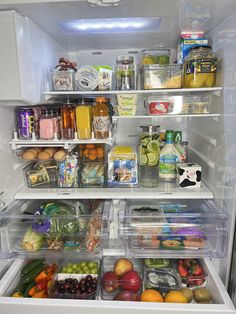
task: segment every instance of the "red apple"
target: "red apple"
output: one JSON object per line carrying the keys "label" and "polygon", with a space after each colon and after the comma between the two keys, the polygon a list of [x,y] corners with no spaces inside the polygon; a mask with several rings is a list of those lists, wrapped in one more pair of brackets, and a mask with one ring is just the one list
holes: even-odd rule
{"label": "red apple", "polygon": [[136,293],[137,292],[140,290],[142,283],[142,281],[139,274],[136,271],[132,270],[126,273],[121,277],[121,281],[122,289],[126,290],[130,290]]}
{"label": "red apple", "polygon": [[112,292],[116,290],[119,286],[118,279],[119,281],[119,279],[115,272],[110,271],[105,273],[102,280],[103,288],[108,292]]}
{"label": "red apple", "polygon": [[127,290],[123,290],[117,294],[114,298],[114,300],[123,301],[139,301],[139,296],[135,293],[133,291]]}
{"label": "red apple", "polygon": [[121,276],[131,270],[133,270],[133,264],[129,259],[123,258],[121,258],[117,260],[114,266],[114,272],[119,276]]}

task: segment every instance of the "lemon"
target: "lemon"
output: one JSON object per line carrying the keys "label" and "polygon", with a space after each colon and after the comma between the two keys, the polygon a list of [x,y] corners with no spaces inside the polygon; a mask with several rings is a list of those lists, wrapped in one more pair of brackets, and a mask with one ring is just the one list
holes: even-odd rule
{"label": "lemon", "polygon": [[151,56],[147,56],[142,59],[142,64],[147,65],[151,64],[155,64],[155,63],[152,57]]}
{"label": "lemon", "polygon": [[185,295],[180,291],[173,290],[168,292],[165,298],[165,302],[172,303],[188,303],[188,301]]}

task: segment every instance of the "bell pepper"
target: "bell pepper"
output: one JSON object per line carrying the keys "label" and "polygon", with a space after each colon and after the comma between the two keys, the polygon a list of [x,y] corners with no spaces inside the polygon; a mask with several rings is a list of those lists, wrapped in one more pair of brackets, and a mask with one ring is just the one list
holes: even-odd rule
{"label": "bell pepper", "polygon": [[47,298],[48,296],[46,291],[44,290],[40,290],[42,291],[35,292],[32,296],[32,298]]}
{"label": "bell pepper", "polygon": [[36,288],[36,292],[47,289],[47,279],[44,279],[42,280],[38,282],[37,281]]}
{"label": "bell pepper", "polygon": [[12,297],[23,297],[23,294],[22,293],[18,291],[18,292],[13,293],[11,296]]}
{"label": "bell pepper", "polygon": [[28,296],[31,296],[31,298],[36,291],[36,286],[34,285],[28,292]]}
{"label": "bell pepper", "polygon": [[46,273],[45,269],[41,271],[34,279],[35,282],[38,283],[43,280],[46,279],[47,279],[47,271]]}

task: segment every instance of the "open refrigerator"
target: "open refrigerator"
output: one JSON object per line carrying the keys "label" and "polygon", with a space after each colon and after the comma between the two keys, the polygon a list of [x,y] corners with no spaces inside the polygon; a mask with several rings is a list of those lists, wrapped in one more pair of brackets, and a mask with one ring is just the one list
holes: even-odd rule
{"label": "open refrigerator", "polygon": [[[119,312],[172,313],[235,313],[235,308],[227,291],[229,285],[232,299],[235,293],[234,266],[234,241],[236,208],[235,201],[236,192],[235,171],[235,91],[236,83],[235,70],[236,6],[235,1],[199,0],[98,0],[62,1],[32,0],[4,1],[0,0],[1,71],[0,82],[0,169],[1,173],[0,188],[0,246],[1,252],[0,275],[0,313],[23,313],[31,311],[36,314],[41,312],[50,313],[78,312],[101,313]],[[135,116],[113,116],[113,129],[108,139],[83,141],[75,140],[20,140],[15,133],[15,111],[17,107],[49,103],[63,97],[63,101],[75,98],[105,96],[113,99],[122,92],[116,90],[106,91],[51,91],[48,74],[61,55],[77,61],[80,66],[103,64],[114,65],[116,56],[133,55],[137,64],[141,57],[141,49],[171,48],[173,61],[179,34],[182,29],[203,29],[219,59],[216,88],[182,88],[159,90],[144,90],[139,86],[129,94],[137,94],[139,98],[138,110]],[[161,183],[155,188],[132,187],[40,188],[30,188],[25,185],[23,174],[24,163],[16,156],[19,150],[30,147],[63,147],[68,150],[81,143],[101,143],[110,146],[117,144],[137,146],[140,130],[138,126],[145,124],[160,124],[163,129],[182,130],[184,139],[189,142],[189,160],[199,163],[202,168],[202,187],[198,189],[181,189],[172,183]],[[10,297],[19,281],[20,272],[27,259],[38,258],[62,262],[67,261],[94,260],[100,263],[98,278],[101,282],[102,275],[118,257],[127,257],[140,263],[140,274],[145,275],[144,258],[199,258],[207,275],[207,285],[213,296],[214,303],[208,304],[190,304],[112,301],[103,293],[101,284],[98,285],[95,297],[85,300],[77,299],[48,298],[40,299]],[[86,248],[86,236],[81,232],[82,243],[79,252],[74,249],[53,253],[46,248],[34,253],[25,252],[18,244],[27,228],[34,222],[35,217],[28,213],[22,216],[26,209],[39,206],[47,200],[61,200],[76,207],[82,200],[93,204],[97,200],[102,200],[102,210],[96,217],[100,222],[98,246],[91,253]],[[161,93],[174,96],[185,94],[189,96],[207,95],[211,97],[211,112],[203,115],[193,114],[152,116],[144,115],[142,108],[145,97],[151,95],[155,96]],[[174,250],[152,247],[144,238],[149,236],[152,228],[156,234],[168,223],[178,227],[178,219],[197,223],[202,233],[207,234],[207,238],[202,248],[181,248]],[[127,24],[130,18],[150,19],[154,18],[156,24],[151,24],[143,31],[136,29],[125,31],[118,30],[122,19]],[[66,22],[79,19],[92,20],[98,25],[91,30],[88,26],[82,34],[70,28]],[[148,215],[133,210],[139,207],[161,208],[160,213]],[[181,213],[168,212],[169,203],[192,210]],[[81,213],[80,223],[92,220],[93,216],[87,213]],[[112,25],[103,32],[98,30],[101,22]],[[61,216],[58,223],[68,218]],[[71,214],[70,219],[77,219],[76,215]]]}

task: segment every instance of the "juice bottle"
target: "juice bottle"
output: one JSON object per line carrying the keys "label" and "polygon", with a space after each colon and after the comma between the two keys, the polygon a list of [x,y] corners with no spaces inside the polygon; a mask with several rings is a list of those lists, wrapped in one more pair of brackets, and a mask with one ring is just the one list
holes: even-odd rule
{"label": "juice bottle", "polygon": [[75,126],[75,111],[73,106],[68,102],[67,104],[62,107],[62,128],[63,138],[66,139],[72,139],[74,138]]}
{"label": "juice bottle", "polygon": [[85,104],[85,102],[83,99],[81,105],[77,106],[76,109],[76,124],[78,136],[79,139],[90,139],[91,137],[91,128],[92,130],[91,121],[91,107],[89,104]]}
{"label": "juice bottle", "polygon": [[96,100],[96,104],[94,108],[93,109],[93,123],[95,138],[100,139],[104,139],[109,137],[110,118],[109,117],[109,109],[106,103],[107,102],[106,98],[102,97],[97,97]]}

